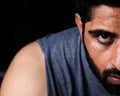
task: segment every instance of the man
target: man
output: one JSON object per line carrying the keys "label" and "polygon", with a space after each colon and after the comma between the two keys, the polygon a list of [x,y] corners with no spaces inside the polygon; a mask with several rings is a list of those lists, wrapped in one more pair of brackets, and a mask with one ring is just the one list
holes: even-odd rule
{"label": "man", "polygon": [[62,31],[54,34],[50,34],[32,43],[27,45],[18,52],[12,61],[7,71],[2,83],[1,92],[1,96],[120,96],[120,1],[116,0],[80,0],[77,4],[78,11],[81,13],[75,13],[75,20],[77,27]]}

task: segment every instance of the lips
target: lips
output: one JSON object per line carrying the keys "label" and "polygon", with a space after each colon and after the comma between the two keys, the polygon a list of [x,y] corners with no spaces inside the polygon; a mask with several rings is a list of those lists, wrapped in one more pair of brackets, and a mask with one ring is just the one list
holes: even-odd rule
{"label": "lips", "polygon": [[120,76],[116,75],[109,75],[107,79],[107,83],[108,82],[111,84],[116,85],[120,85]]}

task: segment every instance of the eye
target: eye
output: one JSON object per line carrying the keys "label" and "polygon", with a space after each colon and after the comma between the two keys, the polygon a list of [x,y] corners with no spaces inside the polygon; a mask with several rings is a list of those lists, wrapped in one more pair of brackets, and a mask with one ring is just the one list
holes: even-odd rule
{"label": "eye", "polygon": [[95,29],[97,30],[90,30],[88,31],[90,35],[97,39],[99,43],[106,45],[109,45],[113,43],[116,37],[116,33],[114,32],[112,32],[100,29]]}
{"label": "eye", "polygon": [[112,36],[110,35],[112,34],[106,33],[103,33],[99,34],[97,38],[100,43],[105,44],[110,44],[114,41],[114,37]]}

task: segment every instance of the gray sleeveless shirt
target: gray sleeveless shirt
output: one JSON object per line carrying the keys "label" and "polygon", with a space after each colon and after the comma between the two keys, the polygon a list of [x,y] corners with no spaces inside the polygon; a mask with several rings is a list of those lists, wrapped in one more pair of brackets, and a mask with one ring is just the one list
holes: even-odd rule
{"label": "gray sleeveless shirt", "polygon": [[110,96],[102,85],[92,72],[87,61],[85,52],[82,40],[81,40],[79,32],[77,27],[72,27],[74,28],[67,29],[61,32],[56,33],[52,34],[49,34],[44,37],[40,39],[37,39],[37,41],[40,45],[45,56],[47,82],[48,96]]}

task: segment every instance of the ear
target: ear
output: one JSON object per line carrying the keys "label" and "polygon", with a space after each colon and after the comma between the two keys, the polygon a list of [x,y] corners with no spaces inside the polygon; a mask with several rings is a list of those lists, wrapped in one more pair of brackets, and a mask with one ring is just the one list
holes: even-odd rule
{"label": "ear", "polygon": [[80,15],[77,13],[75,15],[75,22],[79,30],[81,36],[82,38],[82,29],[83,31],[82,27],[82,23]]}

